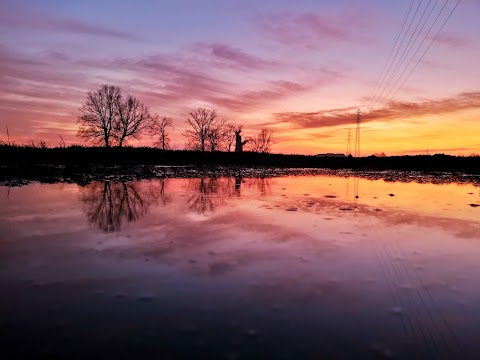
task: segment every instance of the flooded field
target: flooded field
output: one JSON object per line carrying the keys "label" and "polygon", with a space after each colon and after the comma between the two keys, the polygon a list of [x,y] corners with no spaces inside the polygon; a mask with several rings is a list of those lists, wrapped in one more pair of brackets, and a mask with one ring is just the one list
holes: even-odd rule
{"label": "flooded field", "polygon": [[49,358],[66,357],[191,358],[363,358],[478,359],[480,354],[480,188],[471,184],[443,184],[391,182],[335,176],[294,176],[273,178],[165,179],[124,182],[96,182],[83,186],[72,184],[32,184],[16,188],[0,187],[0,308],[1,354],[18,357],[25,355]]}

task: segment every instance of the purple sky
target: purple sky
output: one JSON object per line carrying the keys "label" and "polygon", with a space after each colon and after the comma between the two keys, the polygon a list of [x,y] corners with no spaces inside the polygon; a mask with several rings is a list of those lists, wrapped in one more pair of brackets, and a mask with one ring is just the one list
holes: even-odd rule
{"label": "purple sky", "polygon": [[[188,112],[199,106],[217,109],[221,116],[245,125],[245,135],[252,135],[265,125],[274,130],[276,141],[274,151],[293,153],[345,152],[348,129],[353,127],[354,117],[351,112],[364,103],[378,79],[411,1],[366,0],[362,1],[249,1],[101,1],[23,1],[1,0],[0,8],[0,129],[8,125],[11,136],[18,142],[44,139],[56,145],[59,133],[70,143],[81,143],[76,136],[76,118],[87,91],[97,90],[104,83],[116,85],[138,97],[161,115],[171,116],[176,124],[171,136],[173,148],[182,149],[185,142],[181,135]],[[362,143],[365,155],[383,151],[387,154],[421,152],[428,147],[434,151],[468,154],[480,151],[480,41],[480,0],[463,0],[421,63],[390,104],[385,103],[365,118]],[[432,9],[432,18],[447,1],[445,15],[456,4],[456,0],[415,0],[413,7]],[[140,144],[151,144],[152,139],[145,137]],[[0,139],[5,141],[4,130],[0,130]]]}

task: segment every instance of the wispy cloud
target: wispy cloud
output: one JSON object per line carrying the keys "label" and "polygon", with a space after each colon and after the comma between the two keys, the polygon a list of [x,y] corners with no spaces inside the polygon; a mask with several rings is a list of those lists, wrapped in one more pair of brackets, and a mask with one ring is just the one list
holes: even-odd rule
{"label": "wispy cloud", "polygon": [[200,54],[214,61],[218,65],[240,69],[250,70],[274,68],[280,65],[278,61],[268,61],[254,55],[249,54],[239,49],[226,44],[217,42],[213,43],[197,42],[192,47],[192,51]]}
{"label": "wispy cloud", "polygon": [[[363,117],[362,122],[381,121],[390,121],[402,118],[436,114],[443,114],[466,109],[476,108],[480,108],[480,92],[466,92],[460,94],[455,97],[437,100],[431,100],[420,102],[393,102],[386,108],[374,110]],[[273,120],[264,125],[273,125],[284,124],[292,128],[297,129],[317,128],[346,125],[354,123],[356,108],[344,108],[314,112],[293,112],[277,113],[273,114]]]}
{"label": "wispy cloud", "polygon": [[464,37],[458,35],[452,34],[441,34],[434,40],[438,43],[448,46],[456,48],[461,48],[469,46],[472,42],[470,40]]}
{"label": "wispy cloud", "polygon": [[15,9],[3,9],[0,13],[0,27],[11,28],[17,28],[41,30],[56,32],[61,32],[81,34],[96,36],[110,37],[124,39],[132,39],[137,37],[129,33],[100,25],[94,24],[71,18],[53,17],[40,13],[35,13],[22,9],[17,8]]}
{"label": "wispy cloud", "polygon": [[358,42],[365,43],[369,37],[364,30],[368,28],[368,22],[356,14],[341,11],[330,13],[296,12],[285,12],[269,14],[260,14],[254,17],[254,22],[263,35],[270,39],[288,46],[296,48],[318,48],[328,43],[345,43]]}

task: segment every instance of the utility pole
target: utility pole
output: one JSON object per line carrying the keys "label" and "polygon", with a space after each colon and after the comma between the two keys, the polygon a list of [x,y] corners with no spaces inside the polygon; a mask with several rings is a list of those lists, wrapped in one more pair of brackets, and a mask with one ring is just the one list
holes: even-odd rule
{"label": "utility pole", "polygon": [[357,110],[356,123],[356,132],[355,143],[354,156],[356,157],[360,157],[360,130],[361,114],[359,109]]}
{"label": "utility pole", "polygon": [[8,146],[10,146],[10,141],[9,134],[8,125],[6,125],[6,130],[8,142]]}
{"label": "utility pole", "polygon": [[348,130],[347,147],[346,156],[352,155],[351,154],[351,129]]}

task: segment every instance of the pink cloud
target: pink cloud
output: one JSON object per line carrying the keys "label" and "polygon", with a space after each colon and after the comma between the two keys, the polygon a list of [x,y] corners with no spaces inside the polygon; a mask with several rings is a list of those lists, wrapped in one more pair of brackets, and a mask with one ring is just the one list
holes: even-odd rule
{"label": "pink cloud", "polygon": [[456,48],[461,48],[470,45],[471,41],[468,39],[457,35],[451,34],[441,34],[434,40],[438,43],[448,46]]}
{"label": "pink cloud", "polygon": [[222,65],[235,68],[248,70],[257,69],[264,69],[278,67],[280,64],[276,61],[268,61],[247,53],[241,50],[226,44],[215,42],[217,43],[204,43],[200,42],[195,44],[192,48],[193,51],[204,54],[217,62],[217,65]]}
{"label": "pink cloud", "polygon": [[117,38],[126,39],[132,39],[136,37],[131,34],[99,25],[92,24],[75,19],[54,17],[54,18],[45,14],[29,12],[18,8],[14,9],[3,9],[0,13],[0,26],[10,28],[14,27],[18,28],[42,30],[56,32],[64,32]]}
{"label": "pink cloud", "polygon": [[254,21],[256,25],[267,38],[291,47],[302,48],[317,48],[331,42],[337,43],[348,43],[357,42],[366,43],[369,37],[363,33],[364,29],[368,28],[368,21],[357,14],[350,14],[344,11],[336,13],[323,13],[323,14],[307,12],[302,13],[294,12],[286,12],[267,15],[263,14],[255,17]]}
{"label": "pink cloud", "polygon": [[[220,43],[205,45],[206,52],[195,52],[193,48],[198,44],[177,53],[148,55],[143,57],[94,59],[81,57],[72,57],[59,51],[46,51],[35,54],[21,54],[10,48],[0,46],[0,110],[3,115],[8,111],[8,116],[2,117],[2,124],[15,125],[17,135],[28,138],[41,131],[43,138],[51,129],[53,142],[57,141],[57,134],[62,132],[59,124],[64,123],[67,130],[75,123],[79,107],[85,99],[86,92],[94,90],[104,83],[119,85],[125,93],[133,93],[154,110],[183,120],[190,108],[202,105],[217,108],[223,116],[232,116],[236,113],[245,113],[267,107],[275,102],[309,91],[318,86],[329,84],[339,78],[339,74],[329,69],[320,69],[313,78],[306,68],[305,73],[278,79],[278,72],[272,74],[270,70],[290,66],[258,58],[243,51]],[[247,69],[257,70],[254,85],[242,80]],[[217,60],[230,65],[219,68]],[[55,118],[55,127],[47,124]],[[116,77],[117,72],[123,76]]]}

